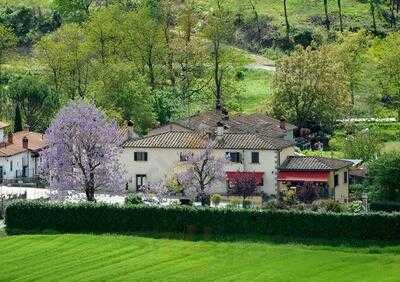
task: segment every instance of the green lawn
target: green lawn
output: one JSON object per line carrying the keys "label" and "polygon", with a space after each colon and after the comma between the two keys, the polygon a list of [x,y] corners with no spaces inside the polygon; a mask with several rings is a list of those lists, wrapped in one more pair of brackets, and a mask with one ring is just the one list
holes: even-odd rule
{"label": "green lawn", "polygon": [[62,281],[84,281],[127,280],[199,281],[210,280],[239,281],[254,280],[265,281],[269,280],[278,281],[399,281],[400,273],[400,247],[395,247],[360,249],[345,247],[311,246],[266,243],[238,242],[185,241],[181,240],[156,239],[128,236],[60,235],[26,235],[0,238],[0,281]]}
{"label": "green lawn", "polygon": [[273,72],[269,71],[259,70],[246,70],[244,80],[240,82],[240,86],[242,90],[241,95],[240,103],[243,108],[243,112],[249,113],[259,111],[265,111],[265,104],[267,99],[271,93],[271,84]]}

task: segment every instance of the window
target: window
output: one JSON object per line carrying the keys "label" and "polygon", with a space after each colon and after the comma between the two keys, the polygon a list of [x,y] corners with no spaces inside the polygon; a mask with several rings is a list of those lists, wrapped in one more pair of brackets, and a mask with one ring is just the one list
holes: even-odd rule
{"label": "window", "polygon": [[180,153],[180,157],[179,155],[180,159],[181,162],[187,161],[187,155],[184,153]]}
{"label": "window", "polygon": [[146,152],[134,152],[134,160],[137,161],[147,161],[148,159],[148,153]]}
{"label": "window", "polygon": [[137,174],[136,177],[136,188],[139,189],[146,183],[146,180],[147,176],[143,174]]}
{"label": "window", "polygon": [[338,175],[334,175],[334,185],[335,187],[338,186],[339,182],[339,176]]}
{"label": "window", "polygon": [[237,163],[241,163],[241,154],[238,152],[226,152],[226,158],[232,162]]}
{"label": "window", "polygon": [[10,161],[10,171],[13,171],[13,161]]}
{"label": "window", "polygon": [[259,164],[259,152],[252,152],[251,155],[251,162],[254,164]]}
{"label": "window", "polygon": [[187,161],[189,157],[192,157],[193,155],[193,153],[185,153],[181,152],[180,155],[180,161],[183,162]]}
{"label": "window", "polygon": [[348,172],[346,172],[348,171],[344,172],[344,182],[342,182],[346,184],[348,181]]}

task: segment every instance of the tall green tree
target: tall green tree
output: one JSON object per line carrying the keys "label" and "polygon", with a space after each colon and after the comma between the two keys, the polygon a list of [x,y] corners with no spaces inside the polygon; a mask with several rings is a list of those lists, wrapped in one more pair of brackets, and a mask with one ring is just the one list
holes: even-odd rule
{"label": "tall green tree", "polygon": [[334,56],[341,60],[344,65],[344,68],[348,77],[351,94],[351,103],[353,110],[356,105],[356,94],[361,91],[360,88],[366,84],[367,77],[363,77],[363,73],[366,65],[365,55],[371,43],[371,38],[366,31],[360,31],[353,33],[346,33],[342,35],[344,36],[338,38],[337,42],[336,42],[330,46]]}
{"label": "tall green tree", "polygon": [[117,60],[121,55],[121,50],[120,45],[122,44],[124,36],[121,29],[124,19],[124,13],[118,6],[112,6],[108,8],[99,9],[93,12],[84,26],[84,32],[87,38],[88,46],[98,60],[102,65],[103,68],[108,62]]}
{"label": "tall green tree", "polygon": [[222,100],[224,88],[223,85],[225,79],[230,65],[228,61],[226,60],[229,55],[230,50],[225,45],[228,41],[233,31],[233,21],[231,13],[230,13],[222,0],[215,0],[213,3],[213,10],[211,10],[207,20],[207,26],[204,32],[207,40],[209,40],[211,46],[209,50],[210,58],[213,65],[212,69],[214,85],[215,109],[220,110],[222,109]]}
{"label": "tall green tree", "polygon": [[90,10],[92,6],[93,5],[94,5],[96,1],[94,0],[54,0],[54,4],[56,8],[60,13],[63,17],[65,19],[68,21],[78,22],[82,22],[88,18],[90,14]]}
{"label": "tall green tree", "polygon": [[91,81],[92,73],[92,62],[93,52],[88,46],[88,41],[87,36],[82,28],[76,24],[68,24],[63,26],[54,33],[45,37],[37,44],[36,49],[37,57],[47,70],[48,78],[55,91],[63,95],[64,100],[72,99],[78,97],[83,98],[87,93],[89,85]]}
{"label": "tall green tree", "polygon": [[14,121],[14,132],[18,132],[22,131],[23,127],[22,122],[22,117],[20,109],[20,105],[17,103],[15,108]]}
{"label": "tall green tree", "polygon": [[[10,50],[12,48],[16,46],[17,40],[16,36],[13,34],[12,30],[0,24],[0,66],[4,63],[6,52]],[[1,67],[0,70],[1,72]]]}
{"label": "tall green tree", "polygon": [[369,169],[368,178],[369,189],[371,193],[372,198],[378,200],[389,201],[393,201],[400,202],[400,152],[392,152],[390,153],[386,153],[371,163],[368,168]]}
{"label": "tall green tree", "polygon": [[368,51],[367,58],[369,60],[371,67],[370,73],[374,78],[374,89],[377,95],[384,101],[385,105],[397,112],[399,122],[400,120],[400,48],[399,50],[400,42],[400,34],[396,32],[390,34],[385,38],[381,40],[380,39],[376,39],[371,47]]}
{"label": "tall green tree", "polygon": [[276,72],[273,83],[274,90],[273,99],[273,110],[276,116],[284,116],[290,121],[294,123],[300,128],[312,125],[322,125],[328,127],[349,111],[350,105],[350,92],[347,75],[342,62],[332,53],[326,48],[316,50],[308,49],[298,49],[289,56],[283,59],[278,63]]}
{"label": "tall green tree", "polygon": [[38,76],[22,76],[11,81],[8,88],[8,93],[14,104],[18,106],[19,114],[29,128],[34,131],[42,132],[47,128],[59,107],[57,98],[47,85],[41,81]]}

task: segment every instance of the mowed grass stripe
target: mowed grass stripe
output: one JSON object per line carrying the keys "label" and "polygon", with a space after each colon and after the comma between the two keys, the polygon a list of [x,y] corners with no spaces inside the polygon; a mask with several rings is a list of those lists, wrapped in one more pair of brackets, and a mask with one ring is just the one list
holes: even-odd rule
{"label": "mowed grass stripe", "polygon": [[382,249],[380,254],[369,254],[367,250],[338,247],[309,247],[298,245],[281,245],[265,243],[235,242],[210,242],[200,241],[196,242],[164,239],[155,239],[132,236],[80,235],[36,235],[4,237],[0,239],[0,281],[99,281],[112,280],[122,281],[131,280],[152,281],[156,280],[171,281],[246,281],[250,280],[259,281],[271,280],[280,281],[400,281],[400,255],[392,252],[400,247],[391,247],[389,253]]}

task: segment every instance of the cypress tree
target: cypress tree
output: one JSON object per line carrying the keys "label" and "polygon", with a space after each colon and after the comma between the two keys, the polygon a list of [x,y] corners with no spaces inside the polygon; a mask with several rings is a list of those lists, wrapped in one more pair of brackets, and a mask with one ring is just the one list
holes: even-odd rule
{"label": "cypress tree", "polygon": [[17,132],[22,131],[22,120],[20,108],[18,103],[16,106],[15,112],[14,123],[14,132]]}

